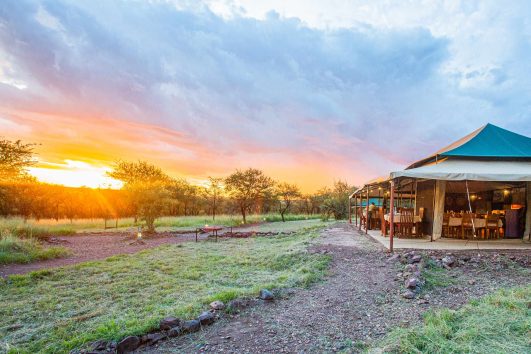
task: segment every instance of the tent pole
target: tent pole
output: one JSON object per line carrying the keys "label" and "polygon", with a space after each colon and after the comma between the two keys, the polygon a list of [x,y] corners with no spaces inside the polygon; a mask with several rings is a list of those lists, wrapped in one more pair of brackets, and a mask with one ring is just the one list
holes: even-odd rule
{"label": "tent pole", "polygon": [[394,182],[392,179],[390,182],[390,221],[389,219],[390,225],[390,230],[389,237],[390,235],[389,247],[391,254],[393,251],[393,247],[394,227]]}
{"label": "tent pole", "polygon": [[369,221],[369,186],[367,186],[367,191],[366,189],[367,194],[366,203],[366,220],[365,231],[366,235],[368,233]]}
{"label": "tent pole", "polygon": [[358,197],[355,193],[354,195],[354,226],[357,226],[358,224]]}
{"label": "tent pole", "polygon": [[[360,218],[359,231],[361,231],[361,221],[363,220],[363,216],[361,210],[363,198],[363,194],[360,193],[360,211],[359,209],[360,214]],[[361,189],[361,192],[363,192],[363,189]]]}
{"label": "tent pole", "polygon": [[352,209],[351,200],[352,199],[350,195],[349,198],[349,204],[348,202],[349,206],[348,213],[349,220],[349,224],[353,224],[352,223],[351,207]]}
{"label": "tent pole", "polygon": [[[465,182],[467,194],[468,203],[469,207],[469,211],[471,215],[472,224],[474,237],[474,238],[478,237],[476,235],[475,223],[474,222],[474,217],[472,217],[472,209],[471,204],[469,191],[468,182],[466,179]],[[463,233],[464,235],[464,232]]]}

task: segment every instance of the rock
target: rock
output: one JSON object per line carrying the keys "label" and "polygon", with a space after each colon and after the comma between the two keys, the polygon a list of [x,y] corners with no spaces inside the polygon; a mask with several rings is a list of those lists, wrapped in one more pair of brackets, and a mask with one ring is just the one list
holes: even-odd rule
{"label": "rock", "polygon": [[140,338],[136,336],[128,336],[118,343],[116,350],[118,354],[127,353],[131,352],[135,350],[140,346],[141,342]]}
{"label": "rock", "polygon": [[167,317],[162,320],[159,325],[160,330],[168,330],[181,324],[181,320],[175,317],[169,316],[171,317]]}
{"label": "rock", "polygon": [[395,254],[393,255],[386,260],[389,262],[393,262],[399,259],[400,257],[400,255],[399,254]]}
{"label": "rock", "polygon": [[183,325],[182,323],[182,328],[184,332],[193,333],[191,332],[196,332],[200,330],[200,322],[197,320],[191,320],[187,321],[184,321]]}
{"label": "rock", "polygon": [[418,268],[416,264],[408,264],[404,267],[404,271],[407,272],[413,273],[419,270],[418,269]]}
{"label": "rock", "polygon": [[175,328],[171,328],[168,332],[168,336],[171,337],[176,337],[182,334],[183,333],[183,329],[180,327],[173,327]]}
{"label": "rock", "polygon": [[91,351],[102,351],[106,350],[109,345],[109,342],[105,340],[99,340],[94,342],[90,345]]}
{"label": "rock", "polygon": [[416,263],[420,263],[422,259],[422,256],[420,255],[416,255],[412,256],[409,260],[410,265],[411,264]]}
{"label": "rock", "polygon": [[167,336],[161,333],[151,333],[143,336],[142,335],[141,342],[143,343],[147,343],[148,345],[152,345],[156,343],[165,338]]}
{"label": "rock", "polygon": [[402,297],[406,298],[407,299],[411,299],[415,298],[415,294],[414,292],[410,290],[406,290],[402,295]]}
{"label": "rock", "polygon": [[233,313],[238,313],[244,309],[245,309],[246,305],[247,304],[243,301],[239,299],[235,299],[233,300],[232,300],[228,303],[227,308],[228,312]]}
{"label": "rock", "polygon": [[268,301],[270,301],[274,299],[274,295],[270,291],[266,289],[262,289],[261,291],[260,289],[260,296],[259,294],[260,299]]}
{"label": "rock", "polygon": [[455,262],[455,257],[451,256],[452,255],[448,255],[444,257],[443,256],[442,261],[441,259],[443,265],[446,266],[451,267]]}
{"label": "rock", "polygon": [[470,279],[468,282],[469,285],[473,285],[477,282],[473,279]]}
{"label": "rock", "polygon": [[215,314],[209,311],[205,311],[199,315],[197,319],[200,323],[202,326],[208,325],[214,322],[215,320]]}
{"label": "rock", "polygon": [[211,303],[210,302],[210,307],[214,310],[218,311],[219,310],[223,310],[225,308],[225,304],[221,301],[215,301]]}
{"label": "rock", "polygon": [[418,283],[418,279],[413,277],[406,280],[405,284],[406,288],[413,289],[415,289],[417,287]]}

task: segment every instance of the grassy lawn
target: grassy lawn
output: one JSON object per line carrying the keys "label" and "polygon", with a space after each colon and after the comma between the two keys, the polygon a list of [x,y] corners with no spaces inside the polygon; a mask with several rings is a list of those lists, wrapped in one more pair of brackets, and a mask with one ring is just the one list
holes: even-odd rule
{"label": "grassy lawn", "polygon": [[167,245],[143,251],[137,254],[114,256],[102,261],[89,262],[63,268],[36,272],[21,276],[12,276],[6,280],[0,280],[0,351],[61,353],[66,352],[83,344],[100,338],[117,339],[130,334],[141,334],[157,326],[159,320],[168,314],[188,318],[194,317],[212,301],[217,299],[225,301],[242,296],[255,296],[261,287],[273,288],[305,286],[319,279],[326,271],[330,258],[325,255],[308,253],[306,249],[311,239],[318,235],[318,227],[300,231],[293,235],[265,238],[235,239],[216,243],[208,242]]}
{"label": "grassy lawn", "polygon": [[44,248],[34,239],[21,239],[5,232],[0,232],[0,265],[14,263],[29,263],[35,261],[63,257],[69,254],[69,251],[63,247],[52,247]]}
{"label": "grassy lawn", "polygon": [[[57,221],[52,219],[40,220],[29,220],[26,222],[20,218],[0,218],[0,230],[9,230],[13,235],[21,237],[34,237],[47,236],[51,234],[58,236],[70,235],[77,232],[88,231],[96,232],[103,231],[123,230],[135,226],[134,218],[122,218],[118,220],[118,229],[104,229],[105,223],[103,219],[74,219],[72,223],[68,220],[61,220]],[[240,216],[234,215],[221,215],[217,216],[214,222],[210,216],[202,215],[203,216],[162,217],[156,220],[155,225],[158,230],[190,229],[208,224],[211,225],[236,226],[242,225],[242,220]],[[266,214],[264,215],[249,215],[247,218],[247,224],[262,222],[278,222],[282,220],[279,214]],[[320,220],[320,215],[291,214],[286,216],[286,221],[307,220]],[[115,220],[107,220],[107,227],[115,227]]]}
{"label": "grassy lawn", "polygon": [[471,302],[459,310],[444,309],[428,312],[422,325],[406,329],[399,328],[390,333],[379,346],[389,353],[531,353],[531,339],[530,335],[531,327],[531,285],[526,287],[507,289],[499,291],[491,295]]}

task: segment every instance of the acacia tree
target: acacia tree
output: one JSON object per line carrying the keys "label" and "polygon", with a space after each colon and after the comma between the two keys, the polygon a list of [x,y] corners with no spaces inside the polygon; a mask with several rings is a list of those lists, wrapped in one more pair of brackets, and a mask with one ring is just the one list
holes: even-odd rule
{"label": "acacia tree", "polygon": [[250,168],[244,171],[238,170],[230,175],[225,180],[225,189],[237,204],[242,216],[244,224],[246,221],[246,217],[247,213],[259,200],[264,198],[270,193],[273,188],[275,183],[271,178],[267,176],[261,171],[257,169]]}
{"label": "acacia tree", "polygon": [[293,201],[302,196],[299,189],[296,185],[287,183],[281,183],[277,185],[275,192],[279,201],[279,212],[281,216],[283,222],[285,222],[285,213],[289,211]]}
{"label": "acacia tree", "polygon": [[215,220],[216,215],[220,200],[223,190],[223,178],[208,177],[209,179],[209,187],[205,188],[205,192],[207,197],[207,201],[212,212],[212,219]]}
{"label": "acacia tree", "polygon": [[357,190],[357,187],[351,186],[346,182],[342,181],[335,181],[334,184],[333,189],[326,188],[318,193],[324,199],[321,206],[323,215],[326,219],[332,214],[336,220],[345,219],[348,215],[349,201],[348,199],[350,194]]}
{"label": "acacia tree", "polygon": [[124,189],[130,193],[132,203],[136,205],[136,209],[139,217],[146,222],[148,232],[155,232],[154,223],[156,219],[164,214],[169,202],[169,192],[168,187],[172,179],[164,173],[161,169],[153,165],[143,161],[133,162],[119,161],[114,165],[114,170],[108,173],[109,176],[124,183]]}
{"label": "acacia tree", "polygon": [[13,142],[8,140],[0,140],[0,182],[9,182],[22,180],[27,181],[29,180],[33,181],[35,180],[26,173],[26,168],[36,163],[33,157],[34,153],[33,151],[34,144],[25,144],[18,140]]}

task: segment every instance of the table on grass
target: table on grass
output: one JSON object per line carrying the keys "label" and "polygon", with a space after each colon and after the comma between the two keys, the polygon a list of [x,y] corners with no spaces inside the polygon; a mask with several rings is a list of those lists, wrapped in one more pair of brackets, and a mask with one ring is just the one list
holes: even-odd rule
{"label": "table on grass", "polygon": [[221,226],[203,226],[205,227],[196,228],[195,235],[195,240],[197,243],[198,239],[198,235],[199,231],[207,233],[212,233],[212,236],[215,236],[215,241],[217,242],[218,235],[218,231],[222,230],[224,228]]}

